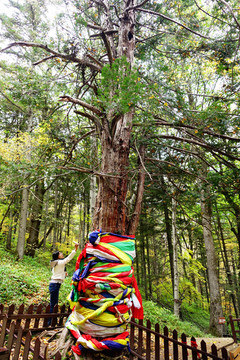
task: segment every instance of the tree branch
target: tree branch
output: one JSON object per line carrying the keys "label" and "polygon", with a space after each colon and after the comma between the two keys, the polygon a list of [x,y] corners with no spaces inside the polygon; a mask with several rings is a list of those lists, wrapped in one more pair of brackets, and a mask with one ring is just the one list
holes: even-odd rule
{"label": "tree branch", "polygon": [[20,110],[21,112],[26,113],[26,111],[21,107],[12,101],[5,93],[0,90],[0,95],[1,93],[3,97],[14,106]]}
{"label": "tree branch", "polygon": [[151,0],[145,0],[141,2],[141,3],[134,6],[128,7],[124,10],[126,11],[130,11],[128,10],[136,9],[142,6],[146,3],[150,1]]}
{"label": "tree branch", "polygon": [[49,55],[51,56],[46,57],[41,60],[38,61],[32,64],[35,66],[38,65],[50,59],[56,58],[58,56],[54,55]]}
{"label": "tree branch", "polygon": [[110,44],[106,35],[104,32],[104,30],[101,35],[106,49],[107,50],[108,58],[111,65],[113,63],[113,59],[112,50]]}
{"label": "tree branch", "polygon": [[121,178],[121,176],[113,175],[105,173],[98,172],[91,169],[80,167],[70,167],[72,166],[67,167],[63,166],[60,166],[57,168],[62,169],[76,171],[84,173],[86,173],[102,177],[120,178]]}
{"label": "tree branch", "polygon": [[72,154],[78,143],[82,140],[90,135],[95,132],[95,129],[94,129],[90,131],[80,137],[79,139],[75,140],[75,141],[68,155],[67,156],[67,157],[63,166],[68,162],[68,160],[72,158]]}
{"label": "tree branch", "polygon": [[84,112],[78,111],[80,110],[77,110],[73,111],[77,114],[78,114],[84,117],[89,119],[89,120],[93,121],[99,131],[101,130],[101,125],[98,119],[98,118],[91,114]]}
{"label": "tree branch", "polygon": [[6,47],[0,50],[0,52],[3,52],[11,48],[16,46],[29,47],[34,47],[43,49],[43,50],[52,54],[56,56],[57,57],[83,65],[87,66],[92,69],[97,71],[101,71],[101,68],[90,62],[84,59],[81,59],[76,57],[72,55],[63,54],[55,51],[51,49],[46,45],[34,43],[27,42],[21,41],[19,42],[15,42],[10,44]]}
{"label": "tree branch", "polygon": [[103,66],[103,64],[98,60],[91,55],[89,54],[85,55],[97,64],[102,68]]}
{"label": "tree branch", "polygon": [[226,135],[221,134],[212,132],[213,131],[203,129],[199,129],[199,128],[195,126],[182,124],[180,125],[176,125],[169,123],[167,123],[163,121],[157,121],[157,125],[162,125],[171,127],[176,129],[180,129],[184,128],[201,131],[203,133],[210,135],[214,137],[216,137],[224,139],[233,141],[240,142],[240,138],[233,137]]}
{"label": "tree branch", "polygon": [[135,10],[137,10],[154,15],[159,16],[165,19],[178,25],[195,34],[196,35],[206,39],[210,40],[212,39],[208,37],[201,34],[197,32],[196,32],[183,24],[178,21],[168,17],[167,16],[157,12],[151,10],[147,10],[142,8],[138,8]]}
{"label": "tree branch", "polygon": [[78,99],[75,99],[67,95],[63,95],[65,96],[61,96],[59,101],[70,102],[77,105],[81,105],[81,106],[90,110],[94,113],[99,116],[103,116],[103,114],[99,109],[94,106],[83,101]]}
{"label": "tree branch", "polygon": [[153,163],[154,162],[163,163],[171,166],[182,172],[200,179],[207,183],[210,183],[204,178],[203,178],[197,174],[191,172],[187,170],[180,168],[175,164],[171,162],[157,159],[153,158],[146,158],[146,161],[149,161]]}
{"label": "tree branch", "polygon": [[240,24],[237,19],[233,11],[233,10],[229,4],[224,0],[221,0],[219,1],[223,2],[224,5],[228,8],[232,15],[236,24],[237,24],[237,25],[240,30]]}
{"label": "tree branch", "polygon": [[207,12],[199,6],[196,0],[194,0],[195,3],[199,10],[200,10],[204,13],[210,17],[211,17],[228,25],[230,26],[232,25],[223,20],[218,18],[218,17],[212,15]]}
{"label": "tree branch", "polygon": [[234,157],[236,156],[227,153],[211,145],[206,143],[202,143],[198,141],[191,139],[179,137],[172,135],[158,135],[153,137],[158,138],[172,139],[178,141],[180,141],[194,144],[207,149],[210,151],[216,152],[228,157],[229,158],[230,158],[233,160],[238,160],[239,162],[240,158],[238,157]]}
{"label": "tree branch", "polygon": [[144,164],[141,153],[140,152],[137,147],[136,140],[135,142],[135,148],[138,154],[139,160],[141,164],[142,169],[144,169],[144,170],[148,175],[151,181],[153,180],[150,174],[147,170],[145,166],[144,165]]}

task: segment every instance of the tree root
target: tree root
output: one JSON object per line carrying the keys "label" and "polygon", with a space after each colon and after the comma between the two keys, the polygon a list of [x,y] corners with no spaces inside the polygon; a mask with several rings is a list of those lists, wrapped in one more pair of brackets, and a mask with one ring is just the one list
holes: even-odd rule
{"label": "tree root", "polygon": [[58,351],[61,353],[62,359],[66,358],[70,360],[70,359],[75,360],[119,360],[128,359],[129,355],[127,349],[123,351],[111,351],[111,355],[108,351],[96,352],[92,350],[89,350],[85,352],[80,356],[73,352],[71,348],[74,343],[76,339],[72,336],[68,329],[64,327],[60,330],[56,331],[51,330],[42,332],[39,337],[45,340],[45,344],[47,342],[49,343],[48,348],[48,358],[51,359],[55,356]]}

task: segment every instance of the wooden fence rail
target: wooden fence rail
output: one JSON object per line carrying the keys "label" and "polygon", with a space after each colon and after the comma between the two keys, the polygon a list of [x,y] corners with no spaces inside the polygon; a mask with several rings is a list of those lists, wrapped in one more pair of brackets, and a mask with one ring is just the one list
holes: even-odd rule
{"label": "wooden fence rail", "polygon": [[[49,359],[47,355],[47,346],[41,343],[40,339],[36,338],[33,345],[31,344],[32,332],[41,332],[45,330],[51,330],[55,328],[63,327],[66,320],[70,313],[70,309],[63,305],[59,310],[56,305],[53,313],[49,313],[50,309],[49,305],[45,308],[41,305],[32,305],[26,309],[23,304],[17,310],[13,304],[7,308],[0,304],[0,360],[9,359],[11,354],[11,360],[18,360],[20,351],[24,360],[29,359],[30,353],[33,360],[44,360]],[[151,360],[200,360],[228,360],[229,358],[227,349],[222,347],[220,355],[214,343],[211,347],[211,351],[207,352],[207,347],[204,341],[197,345],[194,337],[191,338],[191,345],[187,345],[187,338],[185,334],[179,336],[176,330],[174,330],[171,338],[167,326],[161,335],[159,324],[156,324],[153,329],[149,320],[145,327],[142,320],[136,321],[133,318],[130,324],[130,359]],[[61,360],[61,355],[59,351],[55,356],[55,360]],[[48,319],[51,318],[51,325],[48,327]],[[89,354],[88,359],[94,358]]]}

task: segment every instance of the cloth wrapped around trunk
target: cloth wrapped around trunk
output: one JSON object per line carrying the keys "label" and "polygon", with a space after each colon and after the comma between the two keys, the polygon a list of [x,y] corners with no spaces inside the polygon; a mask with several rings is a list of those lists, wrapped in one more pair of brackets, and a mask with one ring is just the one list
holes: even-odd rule
{"label": "cloth wrapped around trunk", "polygon": [[142,299],[134,276],[133,263],[135,256],[135,242],[134,236],[126,236],[109,233],[103,233],[96,231],[89,234],[89,241],[79,256],[76,265],[76,269],[72,279],[72,290],[69,296],[70,304],[72,311],[65,325],[71,332],[77,340],[76,344],[73,348],[73,351],[80,355],[83,349],[91,349],[97,351],[120,350],[129,345],[129,334],[127,330],[127,325],[132,316],[139,319],[143,319]]}

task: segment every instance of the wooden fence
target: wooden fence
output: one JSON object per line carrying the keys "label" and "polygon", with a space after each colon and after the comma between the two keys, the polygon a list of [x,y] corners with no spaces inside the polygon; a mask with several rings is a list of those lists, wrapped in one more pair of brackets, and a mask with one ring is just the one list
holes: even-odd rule
{"label": "wooden fence", "polygon": [[[48,305],[45,309],[42,305],[32,305],[24,311],[24,305],[20,305],[18,312],[13,304],[6,309],[0,303],[0,360],[8,359],[11,353],[11,360],[18,360],[20,351],[23,360],[28,360],[31,352],[31,359],[36,360],[44,360],[48,359],[47,352],[47,346],[42,343],[40,338],[36,338],[33,346],[31,342],[32,333],[64,327],[63,326],[71,310],[63,305],[59,310],[56,305],[53,313],[49,314],[50,308]],[[169,334],[167,326],[162,334],[160,334],[159,324],[156,324],[153,330],[150,321],[147,321],[147,325],[143,327],[143,320],[136,322],[133,318],[130,324],[130,359],[149,360],[197,360],[201,358],[203,360],[228,360],[228,353],[226,348],[222,348],[220,354],[217,350],[216,346],[212,344],[210,352],[208,352],[206,344],[203,340],[200,344],[196,344],[196,340],[192,337],[191,344],[187,344],[187,339],[185,334],[178,336],[177,331],[173,331],[172,338]],[[61,360],[61,354],[58,352],[55,356],[55,360]],[[51,318],[51,325],[48,327],[48,319]],[[87,359],[92,359],[91,351]]]}
{"label": "wooden fence", "polygon": [[[41,332],[45,330],[50,330],[63,327],[66,320],[70,313],[70,309],[63,305],[58,311],[58,306],[54,307],[53,313],[50,314],[50,304],[45,309],[41,304],[37,306],[32,304],[25,310],[24,304],[20,305],[17,312],[16,311],[15,305],[11,305],[7,308],[4,308],[3,304],[0,304],[0,360],[9,359],[11,354],[11,360],[18,360],[21,352],[22,360],[27,360],[31,355],[31,359],[36,360],[44,360],[48,359],[47,352],[47,346],[42,343],[39,337],[36,338],[34,342],[34,346],[31,345],[32,333],[37,332]],[[61,360],[61,354],[58,352],[55,356],[55,360]],[[51,323],[48,327],[48,319],[51,318]]]}
{"label": "wooden fence", "polygon": [[130,349],[131,359],[148,360],[158,360],[162,359],[167,360],[173,359],[174,360],[187,360],[189,359],[196,360],[200,359],[205,360],[209,359],[218,360],[222,359],[227,360],[228,358],[228,352],[224,346],[221,350],[221,354],[219,354],[215,344],[211,345],[211,352],[207,352],[207,346],[205,341],[201,341],[199,349],[194,337],[191,338],[191,345],[187,345],[187,338],[185,334],[181,334],[180,340],[176,330],[173,331],[173,336],[169,337],[169,332],[167,327],[164,328],[164,333],[160,335],[159,328],[159,324],[155,324],[153,331],[150,321],[147,321],[147,326],[143,326],[142,319],[137,323],[133,318],[130,324]]}

